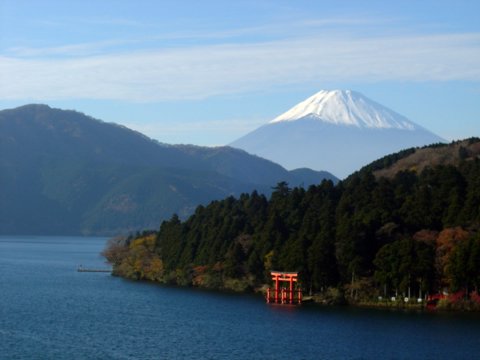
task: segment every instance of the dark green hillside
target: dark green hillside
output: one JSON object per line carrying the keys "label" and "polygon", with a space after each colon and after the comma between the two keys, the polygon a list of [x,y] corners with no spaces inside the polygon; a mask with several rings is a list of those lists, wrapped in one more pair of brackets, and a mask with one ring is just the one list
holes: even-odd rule
{"label": "dark green hillside", "polygon": [[78,112],[57,109],[53,109],[45,105],[28,105],[15,109],[0,111],[0,121],[2,141],[2,150],[9,152],[2,154],[0,165],[16,164],[31,165],[33,161],[91,161],[102,164],[106,163],[146,165],[178,166],[195,168],[200,166],[192,158],[181,153],[171,146],[158,143],[139,133],[118,125],[101,122]]}
{"label": "dark green hillside", "polygon": [[[350,301],[367,301],[382,296],[418,297],[448,289],[452,292],[463,290],[475,299],[480,281],[480,159],[474,150],[480,143],[477,139],[473,139],[441,147],[431,147],[392,155],[393,160],[382,160],[390,167],[398,166],[399,170],[387,177],[376,175],[367,167],[337,185],[329,181],[307,188],[289,188],[286,183],[279,183],[269,199],[255,192],[214,202],[207,206],[199,206],[193,215],[183,222],[176,216],[162,223],[158,233],[129,240],[124,247],[115,244],[106,251],[107,258],[113,262],[116,273],[123,276],[199,286],[240,290],[256,288],[267,282],[269,270],[300,271],[300,278],[305,289],[320,294],[327,301],[344,296]],[[421,171],[401,169],[398,163],[419,151],[433,159],[441,156],[447,162],[423,167]],[[374,164],[370,167],[378,171],[387,169]],[[459,152],[460,145],[467,150]],[[157,266],[151,266],[153,260]]]}
{"label": "dark green hillside", "polygon": [[139,133],[118,125],[105,123],[77,112],[53,109],[45,105],[29,105],[18,108],[0,111],[0,234],[114,234],[147,228],[156,228],[159,221],[169,218],[173,212],[184,218],[191,214],[199,204],[206,204],[212,200],[255,190],[268,193],[279,180],[291,181],[292,177],[288,171],[274,163],[231,148],[209,148],[167,145],[156,142]]}

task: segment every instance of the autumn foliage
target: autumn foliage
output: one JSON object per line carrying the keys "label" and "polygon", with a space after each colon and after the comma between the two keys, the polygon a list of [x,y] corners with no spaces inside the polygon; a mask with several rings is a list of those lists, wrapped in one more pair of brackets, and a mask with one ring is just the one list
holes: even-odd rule
{"label": "autumn foliage", "polygon": [[391,178],[375,177],[370,169],[366,168],[336,185],[329,181],[307,188],[289,188],[287,183],[278,183],[269,199],[256,192],[213,202],[207,206],[199,206],[191,217],[183,221],[176,215],[161,224],[159,231],[134,237],[124,244],[113,244],[105,252],[106,258],[113,262],[116,273],[125,277],[212,288],[227,288],[241,290],[259,288],[270,281],[269,270],[298,271],[301,284],[306,291],[316,293],[334,292],[341,294],[350,301],[357,301],[362,298],[391,297],[425,298],[427,294],[464,292],[466,298],[477,299],[480,283],[480,160],[469,158],[456,165],[442,165],[424,168],[420,174],[414,171],[401,171]]}

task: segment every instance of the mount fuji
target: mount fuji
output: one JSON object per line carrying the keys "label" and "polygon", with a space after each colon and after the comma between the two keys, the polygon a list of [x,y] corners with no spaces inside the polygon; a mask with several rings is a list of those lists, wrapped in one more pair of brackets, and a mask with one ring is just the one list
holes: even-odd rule
{"label": "mount fuji", "polygon": [[426,145],[445,141],[445,140],[401,115],[355,91],[347,90],[336,90],[330,91],[322,90],[264,125],[231,143],[230,146],[241,149],[276,162],[288,169],[302,168],[306,167],[317,170],[326,169],[342,179],[370,162],[388,154],[407,148]]}

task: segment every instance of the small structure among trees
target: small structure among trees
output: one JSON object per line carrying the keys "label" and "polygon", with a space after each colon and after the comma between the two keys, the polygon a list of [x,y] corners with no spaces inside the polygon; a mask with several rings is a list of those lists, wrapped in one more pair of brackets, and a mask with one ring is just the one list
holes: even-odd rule
{"label": "small structure among trees", "polygon": [[[271,271],[272,280],[275,282],[275,288],[273,289],[268,288],[266,298],[267,303],[286,304],[301,304],[302,300],[302,291],[300,287],[297,287],[295,290],[293,283],[298,281],[298,272],[287,272]],[[280,282],[288,282],[290,288],[280,287]]]}

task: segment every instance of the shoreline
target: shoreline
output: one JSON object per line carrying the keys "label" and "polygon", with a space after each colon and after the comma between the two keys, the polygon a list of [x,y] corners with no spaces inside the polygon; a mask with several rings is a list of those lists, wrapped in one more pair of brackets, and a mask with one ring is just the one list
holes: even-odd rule
{"label": "shoreline", "polygon": [[[351,302],[344,298],[340,301],[330,302],[321,299],[318,293],[313,295],[304,295],[301,305],[279,304],[275,304],[279,306],[300,306],[304,305],[318,307],[334,307],[357,308],[384,310],[402,311],[428,313],[480,313],[480,306],[466,300],[456,304],[448,302],[429,308],[425,302],[419,303],[407,303],[403,301],[392,302],[388,300],[380,301],[378,300]],[[228,294],[251,295],[264,300],[266,305],[270,305],[266,301],[266,295],[261,287],[245,291],[238,291],[228,288],[213,288],[198,286],[185,285],[141,279],[133,279],[116,274],[112,271],[111,275],[133,282],[143,282],[160,286],[179,288]]]}

